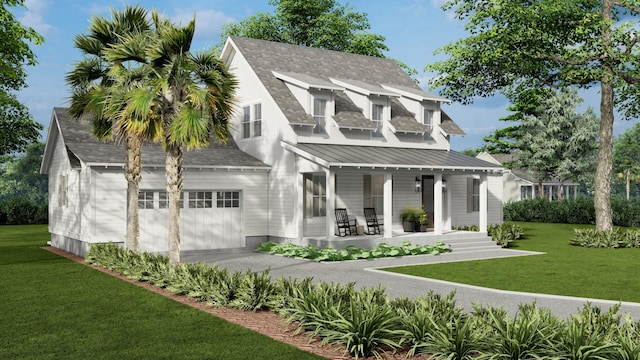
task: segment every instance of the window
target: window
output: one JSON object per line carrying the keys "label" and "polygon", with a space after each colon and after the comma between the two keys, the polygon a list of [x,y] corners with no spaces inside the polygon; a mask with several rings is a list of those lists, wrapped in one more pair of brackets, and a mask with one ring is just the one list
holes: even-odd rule
{"label": "window", "polygon": [[213,193],[210,191],[189,191],[189,208],[212,208],[212,197]]}
{"label": "window", "polygon": [[253,118],[253,136],[256,137],[261,136],[261,130],[262,126],[261,119],[262,119],[261,112],[261,103],[257,103],[259,104],[254,104],[253,109],[254,109]]}
{"label": "window", "polygon": [[423,123],[425,130],[424,139],[430,139],[433,128],[433,124],[434,110],[432,110],[424,108],[423,111]]}
{"label": "window", "polygon": [[325,99],[314,98],[313,113],[313,117],[315,122],[315,126],[313,130],[313,134],[325,134],[326,118],[326,106],[327,100]]}
{"label": "window", "polygon": [[62,207],[68,205],[68,175],[60,175],[58,179],[58,206]]}
{"label": "window", "polygon": [[[159,194],[159,208],[162,209],[168,208],[168,203],[169,197],[167,192],[165,191],[160,191]],[[180,197],[179,204],[179,208],[184,208],[184,192],[181,192]]]}
{"label": "window", "polygon": [[326,216],[326,186],[325,188],[326,179],[325,175],[320,175],[304,174],[304,184],[305,188],[304,197],[305,206],[304,217],[307,218]]}
{"label": "window", "polygon": [[152,191],[139,191],[138,196],[138,208],[141,209],[153,209],[154,207],[154,192]]}
{"label": "window", "polygon": [[217,192],[217,208],[239,208],[239,191],[226,191],[224,192]]}
{"label": "window", "polygon": [[528,199],[532,199],[533,197],[533,187],[529,185],[523,185],[525,186],[521,186],[521,200]]}
{"label": "window", "polygon": [[251,119],[250,114],[250,106],[246,106],[244,107],[243,108],[242,129],[242,137],[245,138],[250,138],[251,123],[250,122]]}
{"label": "window", "polygon": [[373,104],[372,107],[372,111],[371,120],[373,124],[376,128],[377,129],[372,132],[372,137],[376,138],[381,137],[382,137],[383,115],[384,106],[379,104]]}
{"label": "window", "polygon": [[467,178],[467,212],[475,212],[480,210],[480,179]]}
{"label": "window", "polygon": [[363,194],[364,206],[365,208],[372,207],[376,209],[376,215],[382,215],[384,208],[383,204],[384,194],[384,176],[380,175],[364,175]]}

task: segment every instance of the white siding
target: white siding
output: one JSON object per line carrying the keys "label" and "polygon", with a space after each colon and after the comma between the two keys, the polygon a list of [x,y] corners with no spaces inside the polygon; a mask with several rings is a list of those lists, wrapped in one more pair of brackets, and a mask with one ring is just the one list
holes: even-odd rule
{"label": "white siding", "polygon": [[[452,195],[451,200],[452,226],[475,225],[479,225],[479,212],[467,212],[467,178],[471,176],[462,176],[456,175],[447,177],[447,186]],[[502,178],[502,174],[487,174],[488,188],[488,224],[501,224],[503,221],[502,206],[502,197],[503,191]]]}

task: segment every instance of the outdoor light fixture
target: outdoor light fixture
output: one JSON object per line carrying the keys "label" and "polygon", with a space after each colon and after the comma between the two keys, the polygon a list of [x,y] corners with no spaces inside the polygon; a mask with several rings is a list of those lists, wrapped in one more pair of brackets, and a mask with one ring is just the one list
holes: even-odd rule
{"label": "outdoor light fixture", "polygon": [[447,184],[446,180],[442,180],[442,191],[445,192],[447,191]]}
{"label": "outdoor light fixture", "polygon": [[420,192],[422,191],[421,187],[422,185],[422,181],[420,177],[418,175],[415,180],[415,190],[416,192]]}

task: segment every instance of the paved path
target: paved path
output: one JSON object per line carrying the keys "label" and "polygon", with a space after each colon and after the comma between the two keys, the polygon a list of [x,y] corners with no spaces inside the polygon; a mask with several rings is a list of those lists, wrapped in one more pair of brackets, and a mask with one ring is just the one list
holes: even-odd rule
{"label": "paved path", "polygon": [[[181,260],[185,262],[202,262],[222,266],[233,272],[246,270],[261,271],[269,269],[272,278],[285,277],[294,277],[298,278],[311,277],[316,281],[333,282],[355,282],[356,286],[375,287],[380,286],[385,287],[388,295],[392,297],[404,295],[411,297],[416,297],[432,290],[445,296],[455,290],[457,303],[467,311],[471,310],[473,302],[488,305],[503,306],[513,315],[519,304],[536,302],[539,306],[548,308],[558,315],[563,317],[574,313],[587,301],[606,309],[617,302],[612,301],[499,290],[444,281],[390,273],[378,269],[398,266],[475,260],[504,257],[535,255],[540,253],[516,250],[498,249],[487,251],[449,253],[437,255],[424,255],[393,258],[320,263],[308,260],[288,258],[274,255],[250,252],[211,253],[199,255],[182,255]],[[640,303],[622,303],[621,312],[629,313],[636,320],[640,320]]]}

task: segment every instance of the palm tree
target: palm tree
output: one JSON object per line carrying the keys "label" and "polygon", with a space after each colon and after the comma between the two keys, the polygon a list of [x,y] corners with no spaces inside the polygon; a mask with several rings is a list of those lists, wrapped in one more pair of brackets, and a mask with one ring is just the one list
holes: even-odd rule
{"label": "palm tree", "polygon": [[118,43],[127,35],[148,33],[152,28],[145,8],[128,6],[124,11],[112,10],[112,20],[94,16],[90,19],[89,34],[77,35],[74,40],[75,47],[82,51],[83,57],[66,76],[66,82],[72,87],[69,114],[78,118],[89,118],[92,122],[94,136],[101,140],[113,139],[124,143],[126,152],[125,175],[127,182],[127,214],[126,247],[135,252],[139,251],[139,221],[137,200],[141,173],[141,148],[143,140],[155,137],[154,128],[121,116],[120,109],[123,105],[124,93],[130,89],[133,83],[140,80],[143,75],[136,69],[129,69],[120,62],[111,62],[104,58],[105,50]]}
{"label": "palm tree", "polygon": [[[213,50],[192,54],[190,48],[195,28],[195,18],[185,26],[176,26],[166,19],[161,19],[154,10],[152,16],[155,27],[154,37],[146,37],[130,35],[107,51],[107,58],[114,62],[130,60],[137,58],[146,64],[150,77],[127,94],[123,116],[147,118],[150,123],[159,124],[162,130],[162,141],[166,154],[166,177],[169,208],[168,229],[168,244],[170,265],[177,266],[180,261],[179,202],[183,181],[182,163],[184,151],[208,146],[212,136],[219,142],[226,142],[229,137],[228,119],[232,116],[237,81]],[[139,58],[142,50],[146,59]]]}

